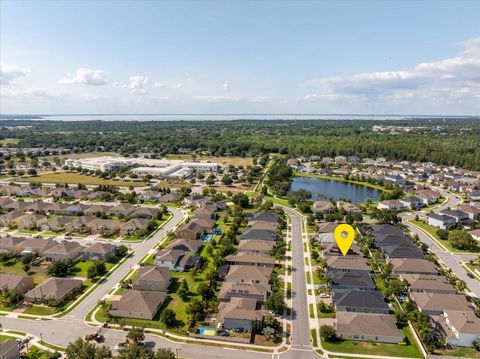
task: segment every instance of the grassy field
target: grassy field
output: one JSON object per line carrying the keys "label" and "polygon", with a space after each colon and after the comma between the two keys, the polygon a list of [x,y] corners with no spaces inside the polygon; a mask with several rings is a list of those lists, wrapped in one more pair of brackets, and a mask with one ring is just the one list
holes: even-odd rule
{"label": "grassy field", "polygon": [[1,140],[0,139],[0,144],[1,146],[16,145],[18,144],[20,140],[18,139],[9,138]]}
{"label": "grassy field", "polygon": [[457,349],[445,350],[437,350],[436,349],[435,354],[439,354],[443,356],[457,357],[462,358],[480,358],[480,352],[472,348],[455,348]]}
{"label": "grassy field", "polygon": [[[87,272],[89,267],[93,265],[93,261],[85,261],[83,260],[76,263],[72,270],[72,274],[76,276],[78,276],[86,278],[87,276]],[[106,262],[105,265],[108,272],[112,269],[115,264]]]}
{"label": "grassy field", "polygon": [[423,358],[422,352],[416,343],[412,333],[407,327],[402,330],[404,334],[409,340],[409,344],[407,345],[365,342],[344,340],[346,341],[328,342],[322,341],[322,345],[326,350],[331,351],[345,353],[365,354],[378,355],[393,357]]}
{"label": "grassy field", "polygon": [[[236,167],[241,166],[245,167],[250,165],[251,167],[253,164],[253,157],[247,157],[227,156],[223,157],[215,156],[196,156],[196,161],[203,162],[207,162],[218,163],[224,167],[227,166],[232,165]],[[187,160],[189,161],[193,160],[193,156],[186,154],[169,154],[165,157],[168,159],[174,159]]]}
{"label": "grassy field", "polygon": [[89,176],[77,173],[69,172],[64,172],[60,173],[51,173],[35,176],[34,177],[18,178],[14,179],[19,182],[47,183],[65,183],[74,184],[97,185],[135,186],[145,186],[145,182],[139,182],[119,180],[107,179],[103,179],[99,177]]}
{"label": "grassy field", "polygon": [[478,248],[477,246],[477,250],[471,251],[459,250],[453,247],[449,241],[447,240],[443,240],[439,238],[436,232],[437,230],[438,229],[425,223],[420,221],[410,220],[406,221],[418,227],[419,227],[426,232],[432,236],[436,241],[442,245],[449,251],[455,253],[478,253]]}
{"label": "grassy field", "polygon": [[52,315],[57,313],[59,311],[55,308],[46,306],[34,305],[29,307],[23,312],[23,314],[40,315]]}

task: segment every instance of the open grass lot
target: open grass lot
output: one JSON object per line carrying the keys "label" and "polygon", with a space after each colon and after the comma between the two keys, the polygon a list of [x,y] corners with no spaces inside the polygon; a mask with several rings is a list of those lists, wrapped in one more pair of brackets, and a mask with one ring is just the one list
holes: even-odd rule
{"label": "open grass lot", "polygon": [[432,236],[437,242],[441,244],[449,251],[455,253],[478,253],[479,250],[478,245],[476,250],[472,251],[459,250],[453,247],[449,241],[447,240],[443,240],[439,238],[436,232],[437,230],[438,229],[425,223],[420,221],[410,220],[408,220],[408,222],[419,227],[426,232]]}
{"label": "open grass lot", "polygon": [[23,312],[23,314],[40,315],[52,315],[57,313],[59,311],[55,308],[41,305],[33,305],[29,307]]}
{"label": "open grass lot", "polygon": [[392,357],[400,357],[423,358],[421,351],[417,345],[413,336],[408,327],[402,329],[404,335],[408,338],[409,344],[407,345],[380,343],[353,341],[345,340],[347,341],[338,341],[333,343],[322,341],[323,347],[327,350],[337,352],[348,353],[363,354],[380,355]]}
{"label": "open grass lot", "polygon": [[6,138],[8,139],[4,139],[0,140],[0,145],[3,146],[7,146],[16,145],[18,144],[20,140],[18,139],[10,138]]}
{"label": "open grass lot", "polygon": [[[23,276],[27,275],[23,269],[21,262],[15,258],[11,258],[8,260],[0,263],[0,273],[14,275],[19,275]],[[34,278],[35,284],[38,284],[42,282],[47,279],[46,268],[42,267],[31,267],[28,273],[28,275],[32,275]]]}
{"label": "open grass lot", "polygon": [[[230,164],[236,167],[240,166],[244,166],[244,167],[253,165],[253,157],[224,156],[201,156],[197,155],[195,160],[201,162],[206,162],[219,163],[223,167],[228,167]],[[168,159],[177,159],[190,161],[193,160],[193,156],[188,154],[169,154],[165,157]]]}
{"label": "open grass lot", "polygon": [[457,357],[462,358],[480,358],[480,352],[472,348],[455,348],[457,349],[441,350],[437,350],[436,349],[435,354],[439,354],[443,356]]}
{"label": "open grass lot", "polygon": [[60,173],[52,173],[44,174],[32,177],[20,178],[16,178],[16,181],[22,182],[41,183],[65,183],[74,184],[97,185],[135,186],[145,186],[144,182],[129,181],[108,179],[103,179],[99,177],[83,175],[78,173],[68,172],[64,172]]}
{"label": "open grass lot", "polygon": [[217,190],[219,192],[225,193],[229,192],[234,193],[242,193],[245,191],[251,191],[254,189],[254,185],[246,186],[239,184],[238,185],[226,186],[208,186],[208,188]]}

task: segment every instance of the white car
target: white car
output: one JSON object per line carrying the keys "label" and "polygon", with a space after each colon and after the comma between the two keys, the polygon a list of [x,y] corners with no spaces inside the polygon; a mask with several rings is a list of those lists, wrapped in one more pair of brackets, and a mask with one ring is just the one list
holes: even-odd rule
{"label": "white car", "polygon": [[330,296],[330,295],[326,293],[322,293],[320,296],[320,298],[329,298]]}

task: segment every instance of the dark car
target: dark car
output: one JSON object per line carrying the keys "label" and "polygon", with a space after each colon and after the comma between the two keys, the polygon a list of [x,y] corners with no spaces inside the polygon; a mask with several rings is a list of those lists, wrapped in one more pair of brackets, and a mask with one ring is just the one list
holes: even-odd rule
{"label": "dark car", "polygon": [[244,329],[242,328],[237,328],[233,329],[233,332],[236,333],[243,333],[244,331]]}
{"label": "dark car", "polygon": [[217,335],[225,337],[229,336],[228,332],[224,330],[217,330]]}
{"label": "dark car", "polygon": [[468,277],[474,279],[475,278],[473,274],[469,272],[466,273]]}

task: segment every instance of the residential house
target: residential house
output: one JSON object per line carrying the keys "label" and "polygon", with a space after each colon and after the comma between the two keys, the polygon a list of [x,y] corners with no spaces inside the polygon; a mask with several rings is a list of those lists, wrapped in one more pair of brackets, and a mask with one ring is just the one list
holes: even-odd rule
{"label": "residential house", "polygon": [[397,212],[399,212],[403,211],[405,207],[404,207],[403,203],[398,200],[394,200],[396,199],[392,200],[387,200],[379,202],[378,207],[380,209],[386,209],[393,210]]}
{"label": "residential house", "polygon": [[46,216],[37,214],[27,214],[15,220],[18,229],[39,229],[45,223],[47,223],[48,219]]}
{"label": "residential house", "polygon": [[209,225],[199,219],[195,219],[179,227],[176,231],[176,236],[179,238],[183,238],[193,240],[199,239],[203,234],[209,232],[213,227],[213,225]]}
{"label": "residential house", "polygon": [[445,310],[441,316],[434,319],[442,328],[448,344],[455,347],[472,347],[472,343],[480,338],[480,319],[475,314],[473,310],[464,310],[460,311],[454,310]]}
{"label": "residential house", "polygon": [[118,220],[104,219],[96,218],[91,221],[86,223],[86,226],[90,229],[92,234],[99,234],[103,236],[109,236],[114,234],[119,233],[122,226],[122,222]]}
{"label": "residential house", "polygon": [[277,233],[275,230],[263,229],[250,228],[246,230],[240,235],[240,240],[263,240],[275,242],[277,238]]}
{"label": "residential house", "polygon": [[112,206],[104,205],[91,205],[90,207],[85,209],[84,214],[87,216],[97,216],[97,214],[105,214],[109,212],[111,207]]}
{"label": "residential house", "polygon": [[54,246],[57,245],[57,242],[51,239],[37,238],[33,238],[33,237],[25,240],[22,244],[22,254],[29,253],[31,253],[37,255],[42,255],[46,252],[45,251]]}
{"label": "residential house", "polygon": [[451,217],[451,216],[433,213],[432,213],[428,215],[428,224],[431,226],[436,227],[442,229],[449,229],[455,226],[456,226],[457,222],[455,218]]}
{"label": "residential house", "polygon": [[426,189],[417,192],[416,197],[422,200],[423,204],[426,205],[434,204],[435,203],[440,199],[441,195],[439,192],[428,189]]}
{"label": "residential house", "polygon": [[186,252],[188,252],[191,254],[196,254],[202,245],[202,242],[197,240],[192,240],[184,239],[178,238],[180,239],[176,239],[170,243],[167,247],[168,249],[179,250]]}
{"label": "residential house", "polygon": [[275,265],[275,259],[269,255],[261,253],[241,252],[236,253],[232,254],[225,257],[226,262],[233,265],[244,265],[265,267],[269,267],[273,268]]}
{"label": "residential house", "polygon": [[422,252],[418,247],[411,245],[399,244],[401,245],[389,246],[383,246],[382,249],[385,253],[387,259],[400,258],[414,258],[421,259],[425,257]]}
{"label": "residential house", "polygon": [[267,267],[249,266],[234,265],[230,265],[224,279],[225,282],[237,283],[254,284],[259,284],[268,285],[272,272],[272,268]]}
{"label": "residential house", "polygon": [[25,300],[32,303],[53,300],[60,304],[71,297],[81,289],[83,281],[79,279],[63,278],[51,277],[32,289],[25,294]]}
{"label": "residential house", "polygon": [[409,209],[412,210],[417,210],[423,207],[424,206],[423,201],[423,200],[417,197],[413,196],[409,197],[406,197],[399,200],[404,206],[404,207]]}
{"label": "residential house", "polygon": [[338,271],[330,271],[329,274],[332,278],[332,289],[335,293],[339,293],[343,291],[355,290],[364,291],[375,291],[376,287],[370,275],[367,271],[352,271],[348,272]]}
{"label": "residential house", "polygon": [[131,219],[132,218],[143,218],[150,219],[152,220],[157,218],[158,214],[161,211],[157,208],[147,207],[137,207],[134,212],[130,214]]}
{"label": "residential house", "polygon": [[23,248],[22,244],[25,242],[26,238],[22,237],[12,237],[8,236],[6,237],[0,237],[0,253],[6,253],[8,254],[15,255],[21,252]]}
{"label": "residential house", "polygon": [[125,290],[120,300],[111,302],[113,303],[109,311],[110,315],[117,317],[122,317],[144,319],[152,320],[156,315],[167,296],[166,292],[156,291]]}
{"label": "residential house", "polygon": [[0,293],[6,292],[6,290],[10,291],[15,290],[24,293],[34,288],[34,280],[33,276],[26,276],[12,275],[4,274],[0,273]]}
{"label": "residential house", "polygon": [[399,258],[395,258],[388,261],[393,264],[393,274],[397,275],[406,274],[416,274],[435,275],[439,274],[436,266],[433,262],[431,262],[424,259]]}
{"label": "residential house", "polygon": [[445,215],[451,217],[452,217],[455,219],[456,223],[460,223],[464,221],[469,219],[469,214],[457,209],[445,209],[438,212],[441,215]]}
{"label": "residential house", "polygon": [[228,301],[232,298],[252,298],[261,303],[265,302],[270,291],[270,286],[267,284],[251,284],[243,283],[223,282],[221,286],[219,291],[218,298],[223,301]]}
{"label": "residential house", "polygon": [[411,299],[415,302],[420,311],[427,315],[441,315],[445,310],[464,311],[473,309],[473,307],[466,299],[464,295],[456,294],[431,293],[429,292],[410,292],[409,295]]}
{"label": "residential house", "polygon": [[109,208],[108,214],[119,217],[127,217],[131,215],[136,209],[136,207],[132,205],[128,204],[119,204]]}
{"label": "residential house", "polygon": [[172,273],[168,268],[155,266],[155,265],[142,266],[144,267],[139,268],[138,273],[137,279],[133,281],[132,285],[132,289],[136,290],[147,291],[164,291],[166,292],[171,282],[172,277]]}
{"label": "residential house", "polygon": [[49,248],[43,252],[43,256],[49,261],[66,260],[68,259],[75,260],[82,254],[83,248],[79,243],[72,241],[63,241]]}
{"label": "residential house", "polygon": [[249,298],[231,298],[229,302],[224,302],[220,304],[217,317],[217,323],[223,323],[223,328],[231,330],[232,329],[240,328],[247,331],[253,331],[262,328],[263,318],[265,313],[255,299]]}
{"label": "residential house", "polygon": [[14,212],[9,212],[5,214],[0,216],[0,226],[5,227],[17,227],[19,219],[20,220],[24,215],[25,217],[25,213],[17,211],[12,211]]}
{"label": "residential house", "polygon": [[[469,233],[472,237],[474,239],[480,241],[480,229],[477,229],[469,231]],[[0,252],[1,250],[1,245],[0,247]],[[0,241],[1,243],[1,239]]]}
{"label": "residential house", "polygon": [[348,291],[335,292],[334,290],[333,301],[336,312],[343,311],[387,314],[390,312],[390,308],[386,302],[382,292],[375,291],[346,290]]}
{"label": "residential house", "polygon": [[[324,250],[323,251],[323,255],[327,257],[336,256],[340,256],[344,254],[340,251],[340,250],[337,244],[328,244]],[[348,250],[346,254],[346,256],[361,256],[362,254],[360,246],[354,241]]]}
{"label": "residential house", "polygon": [[134,219],[130,219],[127,223],[121,224],[120,230],[120,234],[124,236],[141,236],[147,233],[150,225],[153,221],[151,219],[143,218],[132,218]]}
{"label": "residential house", "polygon": [[65,223],[64,227],[66,232],[69,233],[90,233],[91,231],[89,224],[95,220],[96,220],[96,217],[92,216],[82,216],[74,218],[71,222]]}
{"label": "residential house", "polygon": [[247,252],[260,253],[269,254],[272,250],[274,246],[275,245],[273,241],[257,240],[252,239],[248,240],[241,240],[237,248],[237,252]]}
{"label": "residential house", "polygon": [[363,212],[357,206],[349,202],[343,201],[337,201],[336,204],[339,209],[342,210],[346,213],[356,214],[360,214]]}
{"label": "residential house", "polygon": [[106,262],[113,258],[116,254],[116,246],[108,243],[101,243],[97,242],[91,246],[83,249],[82,253],[84,260],[101,260]]}
{"label": "residential house", "polygon": [[402,331],[397,328],[395,317],[390,314],[362,313],[341,311],[341,312],[336,313],[336,318],[334,322],[334,328],[338,336],[343,339],[348,340],[379,342],[396,344],[402,342],[404,338]]}
{"label": "residential house", "polygon": [[19,359],[20,357],[20,352],[17,341],[13,339],[9,340],[4,340],[0,341],[0,357],[3,359]]}
{"label": "residential house", "polygon": [[74,220],[72,217],[62,216],[64,217],[54,217],[48,218],[47,222],[42,224],[40,228],[42,230],[46,230],[55,232],[59,232],[64,230],[66,224]]}
{"label": "residential house", "polygon": [[458,207],[459,210],[467,214],[470,219],[475,220],[479,220],[480,218],[480,208],[471,205],[465,204],[460,204]]}
{"label": "residential house", "polygon": [[405,178],[399,175],[391,174],[386,174],[384,178],[385,181],[388,182],[392,183],[398,186],[402,186],[405,185],[406,181]]}
{"label": "residential house", "polygon": [[408,282],[408,286],[407,287],[409,292],[427,292],[434,293],[451,294],[455,294],[456,290],[446,277],[438,275],[430,275],[408,274],[403,274],[399,277]]}
{"label": "residential house", "polygon": [[334,211],[335,207],[330,201],[316,201],[313,203],[312,210],[315,213],[329,213]]}
{"label": "residential house", "polygon": [[341,271],[346,272],[357,271],[361,271],[370,272],[370,268],[367,264],[367,260],[363,257],[349,256],[341,256],[336,257],[332,257],[327,259],[328,271]]}

